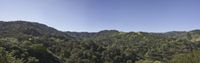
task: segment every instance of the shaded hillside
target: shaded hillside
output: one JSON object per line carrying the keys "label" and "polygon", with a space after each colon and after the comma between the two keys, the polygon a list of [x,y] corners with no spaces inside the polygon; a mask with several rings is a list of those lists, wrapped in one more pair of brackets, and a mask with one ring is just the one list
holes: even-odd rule
{"label": "shaded hillside", "polygon": [[0,25],[0,45],[4,51],[5,50],[7,52],[15,51],[16,52],[11,52],[17,57],[23,59],[24,62],[28,62],[29,58],[27,57],[30,57],[32,61],[34,57],[38,62],[43,63],[61,63],[62,61],[61,59],[56,56],[55,55],[51,50],[50,48],[54,46],[56,43],[55,39],[56,40],[60,40],[60,45],[62,42],[69,41],[74,41],[74,38],[65,34],[62,32],[55,29],[42,24],[37,23],[33,22],[20,21],[6,22],[2,22],[1,20]]}
{"label": "shaded hillside", "polygon": [[55,36],[60,36],[67,37],[67,35],[66,35],[62,32],[55,29],[39,23],[33,22],[20,21],[6,22],[0,21],[0,34],[3,35],[23,35],[38,36],[47,35],[52,36],[50,35]]}

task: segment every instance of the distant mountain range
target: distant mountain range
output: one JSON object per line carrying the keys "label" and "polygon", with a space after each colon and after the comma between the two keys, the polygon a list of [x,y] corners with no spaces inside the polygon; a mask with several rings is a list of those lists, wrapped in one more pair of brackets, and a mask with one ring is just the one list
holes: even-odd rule
{"label": "distant mountain range", "polygon": [[[117,30],[105,30],[98,32],[71,32],[69,31],[65,32],[57,30],[51,27],[47,26],[46,25],[34,22],[20,21],[14,21],[8,22],[0,21],[0,34],[13,34],[14,32],[15,36],[17,34],[34,35],[32,36],[46,35],[50,35],[65,36],[69,36],[81,38],[82,37],[90,37],[99,35],[103,35],[115,33],[133,33],[131,32],[121,32]],[[167,36],[170,37],[182,37],[187,35],[188,34],[200,34],[200,30],[196,30],[198,29],[190,31],[189,32],[183,31],[173,31],[164,33],[148,33],[150,34],[156,34],[154,35],[160,34],[167,37]],[[140,33],[147,33],[149,32],[137,32]]]}

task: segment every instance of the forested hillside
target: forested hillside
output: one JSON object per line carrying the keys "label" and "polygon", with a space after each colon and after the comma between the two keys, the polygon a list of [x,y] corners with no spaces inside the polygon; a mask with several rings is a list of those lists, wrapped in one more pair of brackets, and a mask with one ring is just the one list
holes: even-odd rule
{"label": "forested hillside", "polygon": [[200,63],[200,30],[184,31],[175,31],[163,33],[159,33],[137,32],[125,32],[114,30],[102,30],[104,31],[89,33],[91,32],[63,32],[47,26],[43,24],[32,22],[19,21],[7,22],[0,21],[0,63]]}

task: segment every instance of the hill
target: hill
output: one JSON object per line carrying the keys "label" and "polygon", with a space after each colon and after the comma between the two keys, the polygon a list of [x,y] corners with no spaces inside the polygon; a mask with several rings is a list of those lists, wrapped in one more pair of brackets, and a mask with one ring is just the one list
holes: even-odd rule
{"label": "hill", "polygon": [[6,22],[0,21],[0,63],[185,63],[198,63],[200,59],[199,59],[200,39],[200,30],[184,31],[175,31],[163,33],[136,32],[123,32],[116,30],[105,30],[98,32],[88,33],[90,32],[63,32],[55,29],[46,25],[34,22],[18,21]]}
{"label": "hill", "polygon": [[[75,39],[72,37],[67,35],[62,32],[50,27],[46,26],[46,25],[34,22],[18,21],[6,22],[0,21],[0,47],[2,47],[3,52],[8,52],[13,53],[14,57],[16,57],[24,60],[20,60],[18,61],[22,61],[26,63],[29,62],[29,58],[32,62],[34,59],[36,60],[40,63],[60,63],[63,61],[57,57],[50,49],[52,47],[59,41],[60,42],[59,44],[69,41],[73,41]],[[16,52],[11,52],[11,51],[15,51]],[[6,59],[9,60],[13,60],[11,59]],[[4,60],[3,63],[5,63]],[[55,41],[56,39],[57,41]]]}

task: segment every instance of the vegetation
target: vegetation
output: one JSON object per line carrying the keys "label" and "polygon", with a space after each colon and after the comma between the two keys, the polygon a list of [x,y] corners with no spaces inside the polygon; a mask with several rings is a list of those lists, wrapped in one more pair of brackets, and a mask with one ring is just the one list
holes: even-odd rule
{"label": "vegetation", "polygon": [[12,22],[0,22],[0,63],[200,63],[200,49],[200,30],[196,30],[185,32],[176,32],[178,31],[173,32],[159,33],[135,32],[122,32],[115,30],[106,30],[94,33],[82,32],[62,32],[42,24],[30,22],[20,21],[16,21]]}

